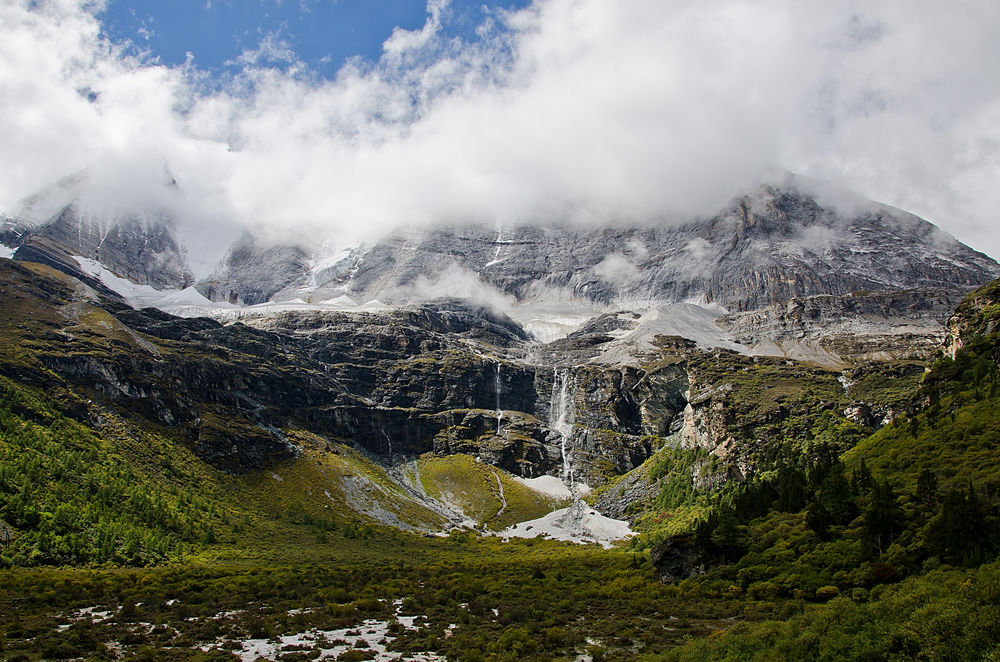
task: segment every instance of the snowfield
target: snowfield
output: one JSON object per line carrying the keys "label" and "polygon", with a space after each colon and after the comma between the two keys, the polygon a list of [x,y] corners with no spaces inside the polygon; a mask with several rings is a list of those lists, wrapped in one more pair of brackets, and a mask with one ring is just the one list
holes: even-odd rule
{"label": "snowfield", "polygon": [[582,502],[577,502],[573,506],[554,511],[538,519],[522,522],[506,529],[498,534],[505,539],[514,538],[532,538],[541,537],[580,544],[599,544],[606,548],[612,547],[614,543],[635,535],[626,521],[609,518]]}

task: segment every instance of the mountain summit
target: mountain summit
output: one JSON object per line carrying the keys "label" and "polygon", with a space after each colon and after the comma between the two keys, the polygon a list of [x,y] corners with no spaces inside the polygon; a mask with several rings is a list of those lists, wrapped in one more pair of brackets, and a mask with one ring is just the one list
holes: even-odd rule
{"label": "mountain summit", "polygon": [[[758,310],[799,297],[924,289],[953,289],[964,293],[1000,275],[1000,265],[919,217],[804,178],[789,175],[779,184],[767,184],[736,197],[714,215],[684,220],[583,226],[560,221],[523,223],[493,227],[462,225],[400,228],[371,243],[341,245],[268,242],[247,233],[228,249],[212,276],[201,280],[184,300],[242,305],[276,302],[295,304],[334,302],[350,306],[376,301],[397,307],[444,296],[489,301],[503,306],[568,311],[583,319],[608,310],[643,309],[686,302],[704,306],[719,314]],[[31,200],[30,210],[48,208],[52,215],[42,220],[9,219],[0,241],[19,250],[16,258],[65,265],[67,255],[87,259],[91,274],[100,265],[114,275],[155,290],[184,289],[194,281],[169,213],[127,210],[102,215],[80,202],[85,181],[73,180]]]}
{"label": "mountain summit", "polygon": [[[733,312],[758,309],[796,297],[924,288],[974,288],[1000,274],[996,261],[962,244],[927,221],[897,209],[841,193],[839,200],[812,191],[798,178],[790,178],[782,188],[766,185],[736,198],[712,217],[672,223],[580,227],[564,223],[518,225],[490,228],[479,226],[419,228],[393,233],[368,246],[351,246],[330,257],[313,254],[312,267],[307,270],[309,248],[286,246],[252,250],[252,241],[230,252],[224,265],[198,289],[210,298],[251,304],[267,300],[301,299],[318,301],[344,295],[360,302],[376,299],[388,303],[401,303],[441,296],[486,296],[491,291],[520,303],[575,300],[599,308],[623,308],[687,302],[718,307]],[[274,257],[290,256],[277,268]],[[293,283],[289,269],[301,268]]]}

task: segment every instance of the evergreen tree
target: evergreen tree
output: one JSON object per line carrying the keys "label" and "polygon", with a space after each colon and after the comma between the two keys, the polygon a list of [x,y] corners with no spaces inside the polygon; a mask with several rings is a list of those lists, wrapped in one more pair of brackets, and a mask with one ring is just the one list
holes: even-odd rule
{"label": "evergreen tree", "polygon": [[854,494],[857,495],[866,494],[870,492],[874,486],[874,478],[863,457],[859,466],[852,474],[851,486]]}
{"label": "evergreen tree", "polygon": [[869,542],[881,553],[889,546],[902,529],[904,522],[903,514],[894,491],[888,480],[876,481],[872,494],[872,499],[864,515],[864,519]]}
{"label": "evergreen tree", "polygon": [[854,500],[851,487],[844,473],[844,465],[838,461],[831,465],[820,487],[817,499],[830,516],[833,523],[844,525],[852,521],[858,515],[858,508]]}
{"label": "evergreen tree", "polygon": [[994,551],[990,540],[985,510],[970,480],[965,492],[952,488],[947,491],[942,500],[940,512],[932,519],[927,528],[927,542],[931,550],[938,555],[943,562],[958,565],[974,565],[984,560]]}
{"label": "evergreen tree", "polygon": [[926,505],[930,505],[936,501],[938,492],[938,480],[936,474],[931,470],[925,467],[918,476],[915,495],[918,502]]}
{"label": "evergreen tree", "polygon": [[784,512],[799,512],[806,503],[806,482],[802,474],[797,468],[785,465],[778,470],[777,499],[777,508]]}
{"label": "evergreen tree", "polygon": [[711,534],[711,542],[713,547],[729,560],[737,560],[745,553],[747,545],[745,536],[741,530],[735,514],[730,509],[720,509],[715,522],[715,527]]}
{"label": "evergreen tree", "polygon": [[833,519],[828,510],[824,507],[820,501],[814,500],[809,503],[806,510],[806,523],[820,538],[824,540],[828,539],[830,525],[833,523]]}

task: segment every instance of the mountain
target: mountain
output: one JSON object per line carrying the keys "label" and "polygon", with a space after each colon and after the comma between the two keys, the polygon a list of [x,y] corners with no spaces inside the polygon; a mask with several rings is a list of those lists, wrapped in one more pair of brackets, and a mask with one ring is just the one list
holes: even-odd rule
{"label": "mountain", "polygon": [[355,247],[321,260],[310,273],[303,268],[293,284],[288,269],[275,271],[272,259],[262,259],[253,252],[231,253],[221,274],[201,287],[213,299],[227,299],[227,292],[240,292],[244,302],[309,296],[316,301],[345,294],[358,301],[406,302],[440,293],[475,296],[490,290],[523,303],[576,300],[593,308],[630,308],[686,302],[717,306],[732,312],[754,310],[799,297],[928,288],[970,289],[1000,275],[996,261],[967,247],[916,216],[842,192],[837,199],[804,179],[791,177],[780,187],[768,185],[734,199],[727,207],[709,218],[655,224],[590,228],[557,223],[507,226],[494,229],[473,226],[413,229],[392,234],[368,247]]}
{"label": "mountain", "polygon": [[[82,272],[64,259],[67,255],[91,261],[113,273],[138,285],[147,285],[158,290],[170,288],[182,289],[193,284],[193,276],[187,264],[184,250],[176,236],[175,219],[162,205],[109,202],[97,201],[88,189],[89,180],[85,172],[65,179],[27,199],[15,216],[5,220],[0,229],[0,243],[16,250],[16,259],[47,263],[56,268],[73,270],[75,275]],[[167,190],[176,189],[176,184],[168,174]]]}
{"label": "mountain", "polygon": [[[194,284],[170,214],[150,205],[99,206],[87,192],[87,178],[83,175],[65,180],[26,201],[20,215],[4,221],[0,241],[17,251],[16,258],[44,262],[79,275],[96,275],[103,268],[109,275],[166,292],[163,299],[198,304],[201,298],[227,305],[251,306],[271,302],[302,304],[331,303],[340,309],[373,302],[397,306],[443,297],[468,298],[500,307],[544,341],[566,334],[594,315],[613,310],[645,310],[689,303],[702,306],[717,315],[769,310],[766,314],[723,319],[732,341],[758,352],[840,361],[848,352],[843,342],[809,337],[805,329],[793,343],[787,321],[772,307],[797,299],[812,318],[826,305],[836,306],[838,319],[857,318],[852,330],[872,337],[868,352],[892,351],[904,318],[917,351],[926,351],[941,336],[941,309],[954,305],[962,294],[1000,275],[1000,265],[915,216],[792,174],[739,196],[714,215],[695,219],[585,226],[553,222],[487,228],[479,226],[400,228],[372,243],[329,249],[325,246],[274,243],[246,234],[229,247],[213,274],[197,282],[197,293],[178,298],[170,293]],[[907,302],[890,293],[922,289],[937,301],[935,314],[913,315],[925,297],[912,295]],[[81,269],[73,269],[66,256],[76,257]],[[142,305],[156,301],[148,291]],[[873,299],[888,294],[880,305]],[[168,193],[178,187],[171,179]]]}
{"label": "mountain", "polygon": [[267,302],[277,293],[297,283],[309,268],[308,252],[300,246],[279,245],[275,246],[259,246],[252,236],[248,234],[242,237],[230,248],[215,273],[197,284],[198,291],[212,301],[226,301],[233,304],[252,305]]}
{"label": "mountain", "polygon": [[[502,311],[450,297],[347,310],[301,304],[210,308],[215,317],[176,317],[156,308],[135,308],[107,285],[126,282],[90,273],[60,241],[36,236],[47,262],[0,259],[0,591],[3,653],[30,659],[209,651],[223,659],[330,652],[354,632],[380,632],[371,643],[416,656],[429,651],[459,657],[487,648],[500,659],[549,659],[583,654],[719,660],[735,650],[765,651],[770,644],[838,658],[913,656],[945,647],[957,659],[981,659],[1000,636],[994,619],[978,619],[955,637],[954,614],[987,614],[996,601],[997,435],[997,280],[959,299],[967,285],[803,296],[718,318],[718,309],[682,302],[603,312],[546,343]],[[536,535],[618,547],[568,549],[547,541],[500,542],[502,538]]]}

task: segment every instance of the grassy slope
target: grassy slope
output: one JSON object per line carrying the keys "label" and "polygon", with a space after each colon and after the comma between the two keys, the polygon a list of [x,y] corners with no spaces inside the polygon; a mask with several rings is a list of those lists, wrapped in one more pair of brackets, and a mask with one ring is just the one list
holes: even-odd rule
{"label": "grassy slope", "polygon": [[[484,464],[465,454],[442,457],[428,455],[421,458],[419,464],[419,477],[429,494],[460,509],[479,526],[496,531],[516,523],[540,517],[560,506],[559,500],[547,497],[523,485],[506,472]],[[502,502],[500,485],[502,485]]]}

